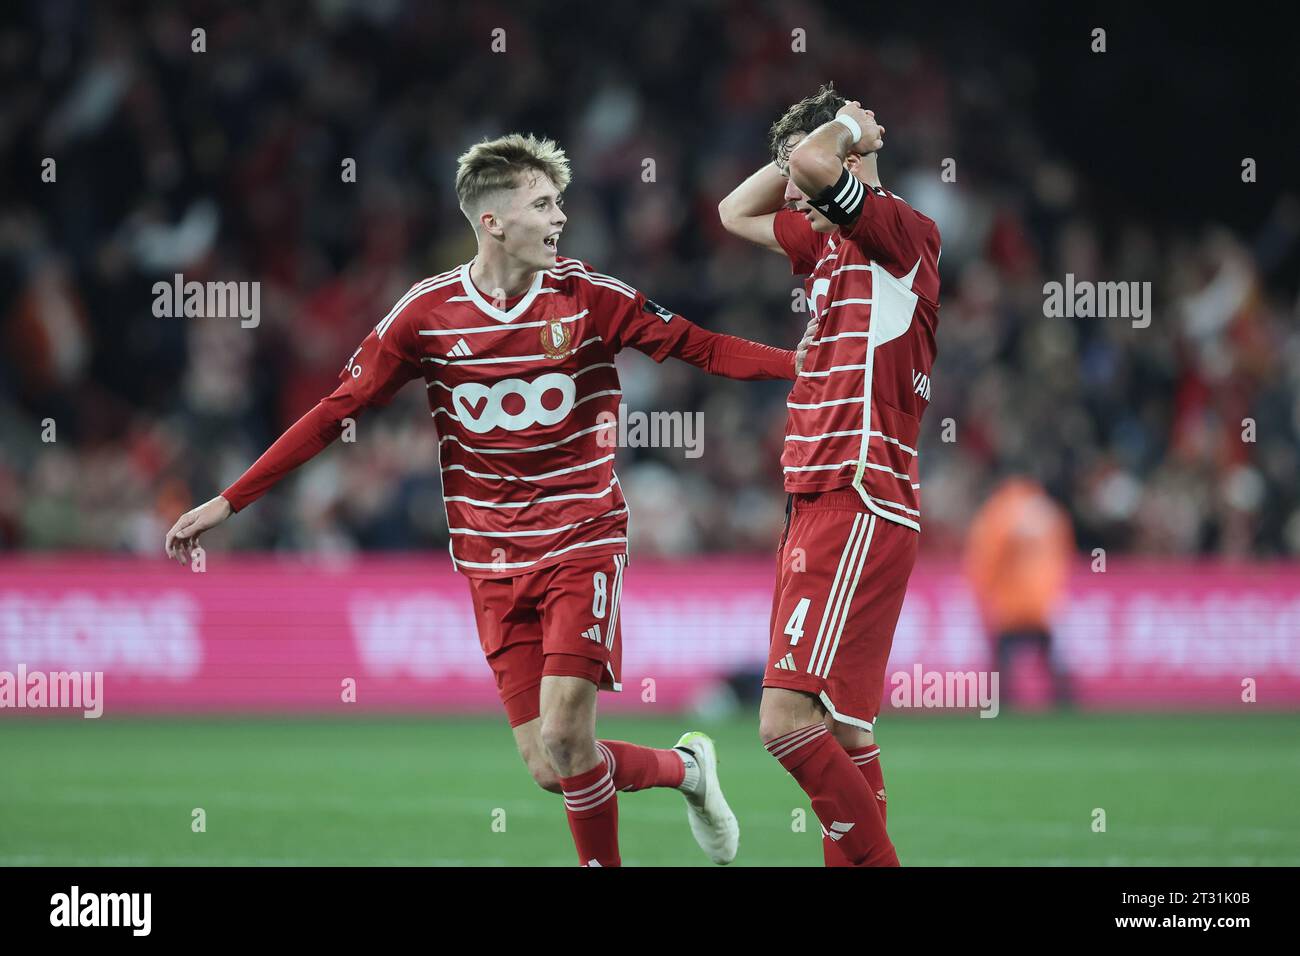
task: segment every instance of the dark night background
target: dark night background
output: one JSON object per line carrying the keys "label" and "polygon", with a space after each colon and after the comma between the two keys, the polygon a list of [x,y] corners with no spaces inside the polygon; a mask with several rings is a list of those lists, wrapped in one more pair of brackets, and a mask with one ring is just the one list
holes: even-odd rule
{"label": "dark night background", "polygon": [[[1300,371],[1296,41],[1271,8],[962,6],[786,3],[619,4],[223,3],[52,3],[8,4],[0,21],[0,436],[0,548],[155,552],[175,515],[218,492],[332,385],[353,348],[411,282],[470,258],[471,237],[450,191],[456,154],[475,139],[515,129],[556,136],[575,163],[565,247],[707,326],[792,346],[804,321],[787,310],[792,280],[780,262],[723,234],[713,207],[764,158],[765,129],[786,106],[828,79],[875,110],[888,129],[883,181],[938,221],[945,237],[939,359],[923,437],[927,551],[952,553],[988,489],[1012,470],[1033,473],[1069,508],[1081,544],[1141,554],[1300,554]],[[784,398],[780,385],[752,389],[629,358],[623,372],[629,407],[704,410],[714,453],[686,466],[670,451],[627,451],[619,456],[642,552],[766,551],[782,514],[778,466]],[[413,392],[375,416],[357,457],[333,449],[267,497],[256,522],[232,522],[228,546],[304,550],[431,548],[446,540],[430,430]],[[257,331],[153,318],[151,283],[180,270],[196,278],[261,280],[264,317]],[[1154,283],[1155,321],[1146,331],[1098,319],[1043,319],[1041,285],[1065,275]],[[60,423],[58,449],[38,442],[44,417]],[[358,183],[339,182],[341,157],[358,159]],[[1244,446],[1238,421],[1255,417],[1260,440]],[[937,440],[945,416],[961,427],[956,445]],[[58,159],[57,184],[39,181],[43,157]],[[207,53],[191,53],[189,30],[207,29]],[[790,30],[806,29],[808,53],[791,53]],[[1106,29],[1107,53],[1090,52],[1092,28]],[[656,158],[657,183],[640,181],[642,158]],[[957,183],[939,183],[941,162],[956,159]],[[1241,182],[1242,158],[1258,161],[1257,183]],[[507,30],[507,53],[490,52],[495,27]]]}

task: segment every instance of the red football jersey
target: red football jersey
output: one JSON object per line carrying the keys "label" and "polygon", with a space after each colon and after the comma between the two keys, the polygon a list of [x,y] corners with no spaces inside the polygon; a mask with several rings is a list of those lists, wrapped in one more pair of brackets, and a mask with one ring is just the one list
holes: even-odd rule
{"label": "red football jersey", "polygon": [[775,236],[791,260],[794,274],[804,274],[807,306],[819,320],[818,334],[787,401],[789,411],[782,462],[786,491],[808,493],[852,486],[869,509],[880,516],[920,531],[920,503],[917,443],[921,418],[930,400],[930,377],[937,350],[940,237],[936,224],[889,191],[868,187],[858,220],[832,234],[817,233],[802,213],[784,209],[775,216]]}
{"label": "red football jersey", "polygon": [[415,284],[367,337],[341,373],[343,387],[361,405],[385,405],[407,381],[423,377],[438,438],[452,559],[457,569],[473,577],[512,575],[537,569],[571,555],[623,554],[627,547],[627,507],[614,471],[616,423],[621,390],[613,356],[629,345],[662,362],[687,332],[688,323],[617,279],[595,271],[582,261],[560,257],[553,268],[539,273],[528,291],[505,310],[487,300],[469,279],[470,263]]}

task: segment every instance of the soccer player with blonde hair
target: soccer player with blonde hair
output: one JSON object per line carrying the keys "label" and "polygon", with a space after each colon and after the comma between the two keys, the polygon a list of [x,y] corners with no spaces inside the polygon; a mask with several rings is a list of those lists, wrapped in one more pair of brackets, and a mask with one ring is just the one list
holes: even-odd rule
{"label": "soccer player with blonde hair", "polygon": [[620,603],[628,560],[627,507],[613,467],[620,385],[613,357],[630,346],[660,361],[673,356],[714,374],[739,379],[793,379],[797,353],[707,331],[581,260],[559,256],[558,245],[567,220],[561,201],[571,173],[566,155],[553,140],[515,134],[476,144],[460,156],[456,182],[458,200],[478,239],[475,258],[416,283],[377,323],[342,369],[340,386],[301,418],[230,489],[179,519],[166,537],[167,553],[183,562],[201,533],[242,509],[341,434],[342,422],[367,407],[386,405],[406,382],[421,381],[439,437],[439,453],[452,563],[468,580],[479,636],[523,760],[539,786],[562,795],[581,865],[619,866],[617,790],[675,787],[685,795],[693,836],[715,863],[728,863],[736,856],[740,828],[720,789],[714,743],[703,733],[687,733],[670,750],[596,738],[597,689],[620,690],[621,650]]}

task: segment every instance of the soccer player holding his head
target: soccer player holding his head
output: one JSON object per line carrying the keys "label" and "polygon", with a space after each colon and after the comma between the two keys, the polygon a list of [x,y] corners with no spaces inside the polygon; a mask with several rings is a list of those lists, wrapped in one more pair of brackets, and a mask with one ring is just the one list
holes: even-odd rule
{"label": "soccer player holding his head", "polygon": [[728,231],[789,258],[795,274],[805,275],[806,299],[817,331],[791,393],[782,464],[790,504],[781,546],[759,728],[766,747],[808,794],[822,825],[826,865],[898,865],[898,857],[885,829],[885,792],[874,735],[893,635],[917,551],[920,512],[917,449],[920,419],[929,401],[938,311],[940,236],[934,222],[881,186],[876,161],[885,130],[870,112],[827,87],[791,107],[770,131],[773,160],[741,184],[718,207]]}
{"label": "soccer player holding his head", "polygon": [[564,796],[570,828],[582,865],[619,865],[616,791],[670,786],[684,792],[693,836],[715,863],[729,863],[738,851],[739,827],[719,787],[715,747],[706,734],[685,734],[671,750],[595,738],[597,689],[620,689],[620,602],[627,563],[627,507],[613,468],[620,384],[613,357],[628,346],[661,361],[671,356],[716,374],[738,379],[793,379],[797,353],[707,331],[651,301],[641,292],[577,259],[557,256],[557,244],[566,222],[560,198],[570,179],[569,161],[555,142],[517,134],[479,143],[460,156],[456,184],[459,204],[475,231],[479,251],[471,261],[416,283],[382,318],[346,362],[339,387],[298,420],[230,489],[180,518],[165,538],[167,553],[184,563],[200,533],[242,509],[341,434],[343,421],[367,407],[387,405],[405,383],[421,380],[439,437],[440,464],[453,565],[468,578],[479,634],[522,758],[539,786]]}

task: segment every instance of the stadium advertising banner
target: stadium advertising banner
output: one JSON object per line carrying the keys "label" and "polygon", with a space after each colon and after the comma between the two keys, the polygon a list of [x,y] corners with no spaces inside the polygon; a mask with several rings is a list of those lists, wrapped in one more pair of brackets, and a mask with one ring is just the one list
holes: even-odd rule
{"label": "stadium advertising banner", "polygon": [[[7,682],[6,709],[45,706],[25,690],[41,675],[52,698],[58,673],[102,674],[102,713],[175,712],[484,711],[498,707],[494,683],[479,646],[466,581],[451,571],[444,558],[365,558],[324,564],[251,557],[197,574],[171,565],[113,559],[53,557],[0,561],[0,674]],[[1115,563],[1102,575],[1078,569],[1054,630],[1054,647],[1078,706],[1087,708],[1231,710],[1247,705],[1270,709],[1300,707],[1300,568],[1290,565]],[[604,696],[602,707],[624,711],[680,708],[697,702],[724,677],[751,674],[755,687],[765,658],[774,568],[766,560],[634,561],[628,572],[621,615],[625,650],[622,694]],[[885,698],[894,709],[930,706],[922,691],[928,682],[963,674],[989,675],[994,656],[972,597],[954,564],[922,562],[914,571],[897,631]],[[1024,661],[1013,678],[1030,699],[1047,680]]]}

